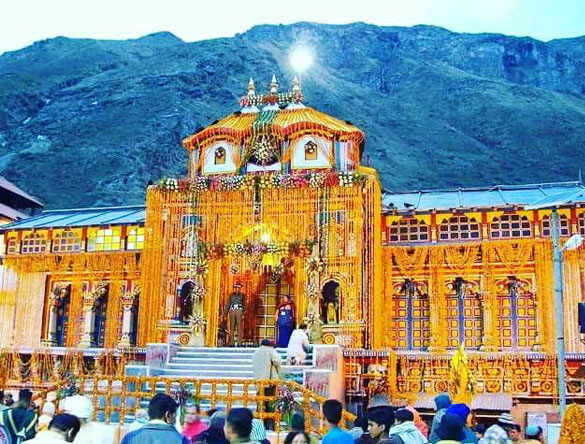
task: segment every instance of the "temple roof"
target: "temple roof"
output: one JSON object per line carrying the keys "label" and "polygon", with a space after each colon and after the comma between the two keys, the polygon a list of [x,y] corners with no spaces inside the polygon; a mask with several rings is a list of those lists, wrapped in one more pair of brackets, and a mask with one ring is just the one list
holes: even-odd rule
{"label": "temple roof", "polygon": [[24,191],[11,182],[6,179],[2,176],[0,176],[0,189],[12,194],[16,198],[21,201],[25,203],[21,208],[32,208],[30,207],[42,208],[44,205],[37,199]]}
{"label": "temple roof", "polygon": [[359,145],[364,139],[364,134],[359,128],[348,122],[341,120],[309,107],[300,108],[262,111],[257,113],[236,113],[228,116],[206,127],[197,133],[183,140],[185,148],[196,149],[198,144],[211,137],[221,135],[242,139],[254,133],[259,125],[263,125],[263,129],[274,134],[284,137],[301,130],[319,130],[331,133],[343,140],[348,139],[354,139]]}
{"label": "temple roof", "polygon": [[145,220],[145,206],[125,206],[123,207],[109,207],[57,210],[45,211],[38,215],[24,220],[5,225],[0,228],[0,232],[10,230],[60,228],[94,226],[125,225],[130,225],[143,224]]}
{"label": "temple roof", "polygon": [[585,187],[582,183],[578,182],[566,182],[520,185],[500,185],[492,187],[478,188],[463,188],[447,190],[431,190],[400,192],[395,192],[387,190],[383,191],[382,203],[384,211],[415,211],[419,212],[432,211],[450,211],[458,209],[481,208],[498,208],[521,207],[543,201],[543,199],[551,197],[555,199],[559,196],[571,196],[570,201],[564,201],[564,205],[574,205],[585,201]]}

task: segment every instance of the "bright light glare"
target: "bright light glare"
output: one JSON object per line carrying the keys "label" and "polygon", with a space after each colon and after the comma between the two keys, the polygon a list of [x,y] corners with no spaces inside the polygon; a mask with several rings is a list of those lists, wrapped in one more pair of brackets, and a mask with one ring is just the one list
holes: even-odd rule
{"label": "bright light glare", "polygon": [[290,56],[290,62],[292,67],[295,72],[301,73],[305,71],[312,66],[314,58],[313,52],[311,48],[303,46],[298,46],[291,51]]}
{"label": "bright light glare", "polygon": [[270,235],[267,233],[263,233],[261,236],[261,241],[265,243],[268,243],[270,240]]}

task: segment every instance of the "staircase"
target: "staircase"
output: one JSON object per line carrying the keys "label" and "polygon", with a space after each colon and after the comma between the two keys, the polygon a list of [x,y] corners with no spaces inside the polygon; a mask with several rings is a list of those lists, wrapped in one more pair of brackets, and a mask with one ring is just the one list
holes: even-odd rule
{"label": "staircase", "polygon": [[[248,380],[253,379],[253,368],[252,357],[257,348],[219,348],[197,347],[181,347],[162,370],[162,375],[172,377],[185,377],[202,378]],[[309,352],[305,365],[300,366],[286,365],[286,349],[277,349],[282,361],[281,375],[302,383],[303,369],[312,367],[312,356]]]}

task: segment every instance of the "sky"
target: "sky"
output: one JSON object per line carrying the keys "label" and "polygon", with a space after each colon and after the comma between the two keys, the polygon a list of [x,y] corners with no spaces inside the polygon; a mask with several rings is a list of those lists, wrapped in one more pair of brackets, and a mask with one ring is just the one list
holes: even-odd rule
{"label": "sky", "polygon": [[585,0],[343,0],[290,0],[285,2],[277,0],[26,0],[0,0],[0,53],[25,47],[36,41],[59,36],[76,38],[113,39],[137,38],[158,31],[169,31],[185,41],[189,42],[219,37],[230,37],[259,24],[287,24],[303,21],[338,24],[360,21],[383,26],[410,26],[420,24],[441,26],[456,32],[491,32],[522,36],[529,36],[546,41],[553,39],[585,35]]}

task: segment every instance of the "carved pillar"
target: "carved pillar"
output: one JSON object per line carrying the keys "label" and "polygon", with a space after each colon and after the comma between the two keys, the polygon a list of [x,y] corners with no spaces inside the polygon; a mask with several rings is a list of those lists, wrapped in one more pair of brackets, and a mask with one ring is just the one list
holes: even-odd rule
{"label": "carved pillar", "polygon": [[48,335],[47,339],[49,344],[47,345],[56,346],[57,344],[57,325],[58,311],[60,300],[57,294],[51,293],[49,304],[49,318],[48,327],[49,325]]}
{"label": "carved pillar", "polygon": [[83,332],[81,340],[79,344],[80,348],[88,348],[92,346],[94,329],[95,317],[95,300],[92,294],[90,293],[85,295],[84,294],[83,305]]}
{"label": "carved pillar", "polygon": [[121,337],[118,346],[121,348],[129,348],[131,345],[131,339],[133,319],[134,314],[132,309],[133,307],[136,295],[136,291],[134,292],[127,292],[123,295],[122,300],[122,326]]}
{"label": "carved pillar", "polygon": [[494,341],[493,326],[493,301],[491,296],[483,292],[480,297],[483,317],[482,321],[483,337],[482,344],[480,350],[485,351],[495,351]]}

